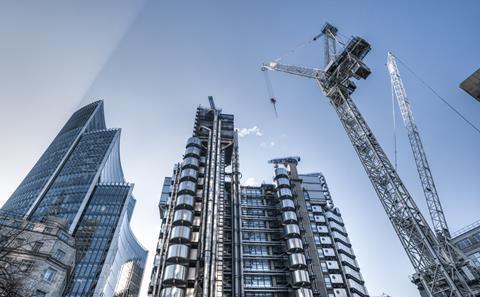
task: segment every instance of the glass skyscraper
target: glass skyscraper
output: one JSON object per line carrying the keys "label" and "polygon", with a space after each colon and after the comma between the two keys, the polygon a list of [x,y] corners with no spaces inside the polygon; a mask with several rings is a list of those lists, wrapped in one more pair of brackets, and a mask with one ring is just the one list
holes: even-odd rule
{"label": "glass skyscraper", "polygon": [[193,136],[187,140],[182,162],[175,165],[172,176],[165,179],[159,206],[162,220],[148,294],[154,297],[240,296],[251,297],[367,297],[368,293],[339,209],[335,207],[323,175],[319,173],[307,174],[298,174],[297,169],[298,158],[286,158],[294,161],[276,163],[274,171],[274,183],[253,187],[240,186],[240,179],[238,142],[232,115],[222,113],[211,100],[209,108],[199,107],[196,114]]}
{"label": "glass skyscraper", "polygon": [[128,263],[135,266],[137,277],[128,279],[137,284],[122,285],[130,290],[132,296],[137,296],[145,263],[147,252],[138,242],[130,229],[129,224],[135,203],[132,193],[133,185],[124,180],[119,153],[120,129],[106,129],[102,100],[86,106],[75,112],[60,131],[53,141],[3,207],[1,212],[28,220],[41,221],[53,216],[62,220],[76,240],[76,264],[73,272],[69,279],[63,296],[75,297],[86,296],[114,296],[120,279],[125,283],[125,276],[120,275],[123,266]]}

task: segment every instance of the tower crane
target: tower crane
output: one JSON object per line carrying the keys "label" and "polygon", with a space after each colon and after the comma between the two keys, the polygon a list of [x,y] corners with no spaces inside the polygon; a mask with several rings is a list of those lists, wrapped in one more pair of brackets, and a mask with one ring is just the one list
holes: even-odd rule
{"label": "tower crane", "polygon": [[412,110],[397,65],[395,56],[390,52],[388,52],[387,63],[387,67],[390,75],[391,83],[394,93],[396,99],[403,118],[404,125],[407,130],[408,137],[415,161],[418,173],[426,201],[433,227],[440,245],[460,267],[465,266],[466,271],[475,269],[472,267],[468,267],[469,263],[465,256],[451,242],[451,236],[436,187],[434,181],[420,135],[419,130],[415,122]]}
{"label": "tower crane", "polygon": [[337,36],[337,28],[327,23],[321,31],[325,39],[325,66],[324,70],[271,62],[262,65],[262,71],[278,71],[316,80],[322,91],[329,100],[337,114],[371,182],[390,221],[416,272],[416,283],[424,296],[433,297],[471,297],[475,296],[468,282],[474,279],[471,273],[462,267],[458,267],[448,252],[443,249],[434,233],[427,223],[413,199],[352,99],[351,94],[355,91],[356,86],[352,79],[366,79],[372,71],[362,61],[370,49],[370,43],[359,37],[352,37],[340,53],[336,53]]}
{"label": "tower crane", "polygon": [[409,140],[413,153],[417,169],[420,179],[434,229],[439,240],[445,244],[450,238],[450,234],[447,223],[431,172],[430,168],[417,126],[415,122],[408,98],[398,69],[395,56],[390,52],[388,52],[387,65],[391,80],[391,84],[400,109],[405,127],[407,130]]}

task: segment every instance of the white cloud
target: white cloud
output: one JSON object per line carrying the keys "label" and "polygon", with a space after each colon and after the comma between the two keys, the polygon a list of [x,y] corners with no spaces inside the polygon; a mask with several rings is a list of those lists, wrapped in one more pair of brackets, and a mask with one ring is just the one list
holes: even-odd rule
{"label": "white cloud", "polygon": [[259,136],[263,136],[263,134],[257,126],[253,126],[252,128],[242,128],[237,130],[238,132],[239,137],[244,137],[251,134],[254,135]]}
{"label": "white cloud", "polygon": [[269,141],[271,142],[262,142],[260,143],[260,147],[265,148],[270,147],[270,148],[274,147],[276,143],[273,141]]}
{"label": "white cloud", "polygon": [[259,182],[255,180],[256,179],[252,177],[248,177],[245,181],[245,182],[241,183],[245,186],[259,186],[260,184]]}

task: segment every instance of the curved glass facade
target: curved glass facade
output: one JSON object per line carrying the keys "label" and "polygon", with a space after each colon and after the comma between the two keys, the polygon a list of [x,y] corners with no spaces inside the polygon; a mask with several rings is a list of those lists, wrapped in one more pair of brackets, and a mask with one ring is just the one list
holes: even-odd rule
{"label": "curved glass facade", "polygon": [[[139,293],[147,256],[147,252],[145,248],[140,245],[130,228],[128,215],[124,215],[118,232],[114,237],[113,244],[118,248],[110,250],[97,286],[97,290],[98,296],[113,296],[117,297],[138,296]],[[135,201],[130,195],[129,200]],[[106,280],[104,285],[103,280]]]}
{"label": "curved glass facade", "polygon": [[105,123],[103,113],[103,105],[102,101],[97,101],[86,106],[74,113],[50,145],[2,208],[2,211],[14,214],[20,216],[25,216],[34,203],[46,188],[55,174],[60,168],[65,159],[74,147],[80,136],[84,131],[100,129],[105,129]]}
{"label": "curved glass facade", "polygon": [[50,215],[60,216],[67,221],[69,226],[72,223],[79,210],[80,206],[88,194],[92,191],[95,179],[98,178],[100,169],[107,157],[107,153],[113,148],[113,143],[119,136],[119,130],[103,130],[86,133],[82,136],[80,141],[55,179],[50,188],[41,201],[39,205],[33,214],[33,219],[38,219]]}
{"label": "curved glass facade", "polygon": [[122,212],[132,187],[128,185],[118,186],[102,186],[97,186],[88,205],[81,221],[74,235],[77,240],[77,262],[72,275],[72,281],[68,285],[64,296],[76,297],[85,296],[93,296],[96,286],[99,274],[104,266],[103,264],[106,260],[109,246],[112,241],[115,230],[121,219]]}
{"label": "curved glass facade", "polygon": [[[133,200],[131,196],[132,185],[126,184],[103,184],[97,185],[78,227],[75,233],[77,241],[77,263],[73,272],[72,279],[68,286],[64,296],[74,297],[87,296],[137,296],[139,291],[147,256],[147,252],[137,241],[129,226],[129,210],[133,209],[128,200]],[[118,295],[127,292],[131,295]]]}
{"label": "curved glass facade", "polygon": [[102,101],[98,101],[82,108],[74,113],[28,175],[3,207],[1,211],[13,213],[28,219],[40,221],[48,217],[61,218],[69,227],[69,233],[75,237],[76,265],[69,278],[63,296],[75,297],[94,296],[112,297],[117,296],[138,296],[141,281],[143,274],[147,252],[138,242],[130,229],[129,224],[136,201],[132,197],[133,184],[125,183],[121,166],[119,150],[120,129],[106,129]]}

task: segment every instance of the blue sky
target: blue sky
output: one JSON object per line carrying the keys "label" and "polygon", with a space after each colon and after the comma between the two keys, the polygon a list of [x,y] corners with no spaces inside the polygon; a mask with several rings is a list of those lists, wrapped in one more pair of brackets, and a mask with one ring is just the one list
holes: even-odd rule
{"label": "blue sky", "polygon": [[[0,157],[0,203],[7,199],[74,110],[96,99],[104,99],[108,127],[122,127],[121,152],[124,171],[128,181],[136,183],[134,193],[138,201],[133,219],[133,229],[143,244],[153,252],[157,239],[159,218],[156,206],[160,195],[163,177],[170,174],[173,164],[180,159],[186,139],[192,131],[195,108],[200,104],[208,105],[207,96],[212,95],[224,112],[235,114],[236,128],[258,127],[262,135],[250,134],[240,139],[240,160],[244,181],[271,182],[272,169],[267,160],[278,156],[299,155],[303,158],[298,168],[302,172],[324,172],[336,205],[341,209],[370,294],[374,296],[384,292],[396,297],[417,296],[417,292],[407,279],[413,270],[334,111],[313,81],[277,73],[270,74],[277,100],[279,117],[275,119],[259,64],[278,58],[318,33],[326,21],[336,25],[342,34],[362,36],[372,44],[372,50],[365,60],[373,74],[365,81],[358,82],[354,99],[386,152],[393,157],[393,137],[390,82],[385,65],[388,49],[395,53],[472,121],[480,126],[480,104],[458,88],[459,83],[480,66],[478,1],[368,1],[83,1],[1,2],[0,7],[0,95],[2,106],[0,113],[0,136],[3,141]],[[424,143],[450,227],[456,230],[478,219],[480,211],[479,135],[442,104],[400,65],[400,69]],[[405,131],[397,111],[399,173],[425,214],[425,204]],[[322,67],[323,51],[321,42],[310,45],[285,58],[284,63]],[[144,278],[144,290],[150,276],[151,252]]]}

